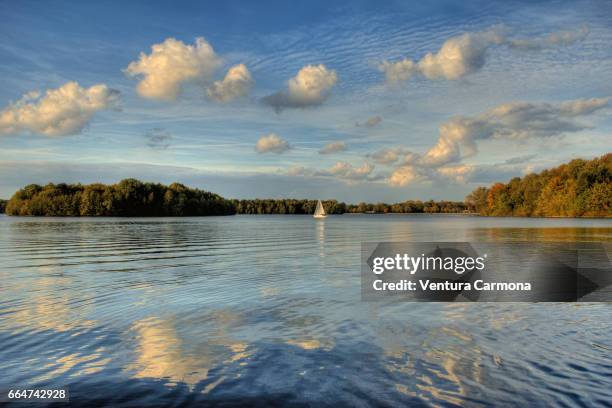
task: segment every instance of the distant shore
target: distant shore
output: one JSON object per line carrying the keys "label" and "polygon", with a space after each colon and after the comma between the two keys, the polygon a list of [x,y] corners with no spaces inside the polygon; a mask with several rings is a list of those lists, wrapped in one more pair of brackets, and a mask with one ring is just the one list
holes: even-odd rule
{"label": "distant shore", "polygon": [[[477,217],[494,219],[497,218],[552,219],[602,219],[600,220],[612,219],[612,216],[581,216],[577,217],[563,216],[530,216],[508,215],[492,216],[475,213],[345,213],[341,214],[331,214],[330,218],[337,216],[425,216],[441,216],[456,217],[460,216],[469,217]],[[149,218],[182,218],[186,216],[137,216],[133,215],[129,216],[70,216],[54,215],[36,216],[32,215],[20,216],[14,216],[3,213],[0,213],[0,217],[4,216],[8,218],[16,217],[21,218],[140,218],[144,219]],[[235,216],[285,216],[289,217],[294,216],[302,216],[311,217],[311,214],[242,214],[236,213]]]}
{"label": "distant shore", "polygon": [[[588,161],[578,159],[549,170],[512,179],[507,183],[496,183],[489,187],[478,187],[462,201],[409,200],[390,204],[386,202],[349,204],[332,199],[321,200],[326,214],[438,214],[480,216],[557,218],[612,218],[612,153]],[[318,199],[228,199],[214,193],[176,183],[168,185],[140,181],[135,179],[125,179],[116,184],[48,184],[44,186],[32,184],[20,189],[8,201],[0,200],[0,213],[3,208],[8,215],[29,216],[113,216],[136,217],[201,216],[245,214],[314,214]]]}

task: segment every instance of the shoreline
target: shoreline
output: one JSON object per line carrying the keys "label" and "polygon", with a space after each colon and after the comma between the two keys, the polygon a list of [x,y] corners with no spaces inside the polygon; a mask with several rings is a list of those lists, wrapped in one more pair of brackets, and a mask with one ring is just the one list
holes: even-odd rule
{"label": "shoreline", "polygon": [[[291,216],[312,217],[312,214],[280,214],[276,213],[264,214],[239,214],[217,215],[200,215],[170,216],[128,215],[124,216],[114,215],[112,216],[100,215],[11,215],[0,212],[0,216],[5,216],[8,218],[39,218],[43,219],[58,218],[69,218],[73,219],[86,218],[100,218],[98,219],[111,218],[125,219],[132,218],[144,219],[157,218],[195,218],[218,217],[247,216]],[[327,217],[333,217],[346,215],[351,216],[385,216],[389,215],[408,216],[458,216],[488,218],[536,219],[596,219],[607,220],[612,219],[612,216],[579,216],[575,217],[565,216],[518,216],[508,215],[492,216],[482,215],[478,213],[347,213],[340,214],[331,214]]]}

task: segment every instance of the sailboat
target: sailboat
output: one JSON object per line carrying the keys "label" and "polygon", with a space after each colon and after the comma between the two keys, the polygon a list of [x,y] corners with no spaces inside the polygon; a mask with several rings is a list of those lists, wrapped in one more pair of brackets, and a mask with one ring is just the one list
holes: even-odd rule
{"label": "sailboat", "polygon": [[317,203],[317,204],[313,217],[319,219],[328,217],[327,216],[327,215],[321,201],[319,199]]}

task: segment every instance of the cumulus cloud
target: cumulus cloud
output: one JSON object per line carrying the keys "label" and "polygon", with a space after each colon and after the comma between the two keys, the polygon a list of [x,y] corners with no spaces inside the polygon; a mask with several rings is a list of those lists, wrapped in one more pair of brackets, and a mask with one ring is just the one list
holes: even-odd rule
{"label": "cumulus cloud", "polygon": [[369,181],[377,179],[372,174],[375,168],[371,163],[365,162],[360,166],[355,167],[350,163],[342,161],[338,161],[332,167],[325,169],[319,169],[309,168],[302,166],[292,166],[287,171],[287,175],[292,176],[319,177],[324,177],[338,179],[346,182]]}
{"label": "cumulus cloud", "polygon": [[127,75],[142,78],[137,86],[137,91],[141,97],[155,100],[172,101],[176,100],[181,91],[182,85],[190,81],[205,83],[211,80],[215,70],[220,66],[221,61],[210,44],[204,38],[198,37],[193,45],[189,45],[173,38],[168,38],[163,42],[152,46],[150,54],[141,53],[138,60],[131,62],[125,70]]}
{"label": "cumulus cloud", "polygon": [[392,85],[407,81],[416,75],[420,75],[430,80],[456,80],[478,71],[485,65],[488,51],[492,46],[506,45],[513,49],[532,50],[538,50],[551,47],[568,46],[584,39],[588,34],[588,29],[584,27],[577,31],[565,31],[552,33],[544,37],[531,39],[511,39],[506,36],[507,29],[502,26],[495,26],[489,30],[464,34],[447,39],[436,53],[429,52],[417,62],[407,58],[394,62],[384,61],[377,67],[385,76],[387,83]]}
{"label": "cumulus cloud", "polygon": [[511,159],[499,163],[475,165],[471,164],[460,164],[450,165],[431,170],[429,175],[430,179],[445,182],[451,181],[455,183],[467,183],[471,182],[482,183],[491,183],[510,178],[531,173],[543,167],[540,164],[531,162],[525,155],[518,163]]}
{"label": "cumulus cloud", "polygon": [[579,122],[575,119],[589,115],[608,106],[609,98],[594,98],[573,100],[557,104],[517,102],[503,104],[474,117],[458,116],[443,124],[440,128],[440,132],[437,144],[427,151],[420,161],[423,165],[438,166],[457,161],[477,153],[476,141],[487,139],[522,139],[538,137],[550,137],[586,129],[589,126]]}
{"label": "cumulus cloud", "polygon": [[538,103],[518,102],[506,103],[474,116],[456,116],[440,126],[437,142],[423,153],[417,153],[401,147],[386,148],[367,155],[371,159],[378,164],[395,166],[388,177],[384,174],[373,175],[374,165],[367,162],[357,168],[347,162],[337,162],[333,167],[323,170],[315,170],[302,167],[290,169],[289,174],[334,177],[346,180],[364,180],[373,181],[385,177],[388,184],[401,187],[420,181],[441,181],[465,182],[486,178],[486,173],[497,174],[514,174],[531,161],[532,155],[512,158],[493,166],[474,166],[463,162],[464,159],[477,153],[478,142],[485,140],[521,140],[537,138],[550,138],[580,131],[591,127],[580,120],[609,106],[609,98],[593,98],[572,100],[559,103]]}
{"label": "cumulus cloud", "polygon": [[336,141],[338,142],[333,142],[326,145],[320,150],[319,149],[319,154],[330,154],[339,152],[347,150],[347,146],[345,142],[343,141]]}
{"label": "cumulus cloud", "polygon": [[578,30],[571,31],[563,31],[552,33],[547,36],[529,39],[517,39],[509,40],[508,44],[511,48],[523,50],[538,50],[560,46],[569,46],[577,42],[584,40],[589,34],[589,30],[585,25]]}
{"label": "cumulus cloud", "polygon": [[407,58],[394,63],[386,61],[379,65],[379,70],[383,72],[388,83],[393,84],[407,80],[417,73],[431,80],[440,79],[455,80],[477,71],[484,66],[486,53],[490,46],[504,42],[504,37],[499,27],[487,31],[472,33],[467,33],[448,39],[436,53],[427,53],[421,60],[415,63]]}
{"label": "cumulus cloud", "polygon": [[384,165],[393,164],[399,161],[406,163],[412,162],[415,158],[415,154],[405,148],[399,147],[395,147],[393,148],[388,148],[382,149],[372,153],[368,154],[368,157],[372,158],[376,163]]}
{"label": "cumulus cloud", "polygon": [[490,183],[505,179],[509,179],[521,174],[523,175],[533,171],[535,167],[530,163],[512,163],[502,162],[502,163],[478,165],[458,163],[435,168],[429,167],[425,167],[418,165],[402,165],[397,167],[389,177],[387,181],[389,185],[397,187],[403,187],[416,182],[430,181],[428,182],[446,183],[450,182],[463,184],[472,182],[483,183]]}
{"label": "cumulus cloud", "polygon": [[351,164],[343,161],[339,161],[330,168],[326,170],[321,170],[314,173],[314,175],[321,176],[331,176],[342,179],[351,181],[366,180],[370,176],[374,169],[375,166],[365,161],[360,167],[355,167]]}
{"label": "cumulus cloud", "polygon": [[378,125],[382,122],[382,117],[378,116],[374,116],[369,118],[364,122],[362,123],[356,123],[357,128],[358,127],[365,127],[370,128],[374,127]]}
{"label": "cumulus cloud", "polygon": [[461,162],[465,159],[477,153],[477,143],[482,140],[523,140],[533,138],[549,138],[588,129],[589,125],[579,122],[579,119],[595,113],[607,107],[609,103],[609,98],[594,98],[567,101],[555,104],[516,102],[503,104],[475,116],[458,116],[441,125],[437,142],[422,155],[400,148],[384,149],[368,156],[382,164],[399,164],[388,179],[389,184],[396,186],[404,186],[419,180],[445,179],[460,182],[481,178],[486,171],[503,170],[508,173],[532,159],[532,155],[512,158],[503,163],[487,168],[470,166]]}
{"label": "cumulus cloud", "polygon": [[384,61],[378,66],[379,70],[385,74],[385,77],[388,84],[395,84],[407,81],[414,75],[419,73],[418,63],[416,65],[411,59],[406,58],[395,62]]}
{"label": "cumulus cloud", "polygon": [[118,108],[120,96],[119,91],[110,88],[103,84],[94,85],[88,88],[83,88],[76,82],[69,82],[56,89],[49,89],[43,94],[36,92],[27,93],[19,101],[12,103],[0,112],[0,133],[7,134],[14,134],[24,132],[28,132],[51,136],[59,136],[76,134],[80,133],[89,122],[95,113],[102,110]]}
{"label": "cumulus cloud", "polygon": [[288,151],[291,147],[288,142],[280,137],[274,133],[269,134],[261,137],[256,144],[255,150],[259,153],[273,153],[280,154]]}
{"label": "cumulus cloud", "polygon": [[224,79],[219,81],[215,81],[207,90],[207,94],[209,98],[215,101],[225,103],[247,95],[254,82],[250,73],[246,66],[243,64],[238,64],[229,69]]}
{"label": "cumulus cloud", "polygon": [[407,185],[424,179],[425,177],[424,170],[416,166],[410,165],[402,165],[395,169],[388,179],[388,183],[392,186],[399,187],[403,187]]}
{"label": "cumulus cloud", "polygon": [[278,112],[285,108],[302,108],[320,105],[327,99],[332,87],[337,83],[337,75],[335,70],[330,70],[321,64],[319,65],[308,65],[302,68],[295,77],[290,79],[286,90],[282,90],[266,97],[262,98],[262,103],[271,106]]}
{"label": "cumulus cloud", "polygon": [[463,183],[467,182],[474,170],[474,166],[463,164],[457,164],[459,165],[448,166],[437,169],[437,175],[450,179],[455,182]]}
{"label": "cumulus cloud", "polygon": [[144,134],[144,137],[148,146],[154,149],[166,149],[169,147],[173,137],[171,133],[161,128],[155,128],[147,130]]}

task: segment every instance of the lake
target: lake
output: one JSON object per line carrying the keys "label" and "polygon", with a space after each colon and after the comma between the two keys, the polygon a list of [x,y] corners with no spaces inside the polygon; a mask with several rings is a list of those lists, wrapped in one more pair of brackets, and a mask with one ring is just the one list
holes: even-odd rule
{"label": "lake", "polygon": [[363,302],[360,290],[360,243],[366,241],[612,241],[612,220],[492,218],[445,215],[341,215],[317,221],[308,216],[263,216],[133,219],[109,218],[24,218],[0,216],[0,373],[0,387],[69,387],[71,402],[104,406],[178,406],[201,403],[213,405],[372,406],[423,405],[454,406],[609,406],[612,402],[612,303],[460,303]]}

